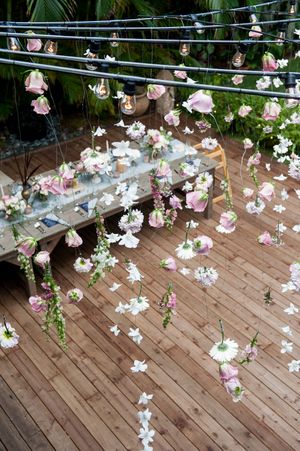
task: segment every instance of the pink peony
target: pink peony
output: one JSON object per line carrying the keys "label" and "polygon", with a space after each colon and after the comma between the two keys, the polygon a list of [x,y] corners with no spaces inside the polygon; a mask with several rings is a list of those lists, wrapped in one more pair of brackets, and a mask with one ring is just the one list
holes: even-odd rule
{"label": "pink peony", "polygon": [[205,235],[201,235],[194,239],[194,244],[193,246],[194,250],[197,254],[204,255],[208,255],[213,246],[213,242],[211,238]]}
{"label": "pink peony", "polygon": [[47,311],[47,305],[44,299],[43,300],[40,296],[36,295],[37,296],[33,296],[29,297],[29,302],[33,311],[36,313],[44,312]]}
{"label": "pink peony", "polygon": [[238,85],[243,83],[244,77],[244,75],[243,75],[238,74],[234,75],[231,79],[234,85]]}
{"label": "pink peony", "polygon": [[262,59],[263,67],[263,71],[273,72],[273,71],[277,70],[278,66],[278,64],[274,56],[274,55],[269,52],[267,52],[263,55]]}
{"label": "pink peony", "polygon": [[149,222],[150,226],[157,228],[160,228],[164,226],[164,218],[163,211],[160,209],[156,209],[152,211],[149,216]]}
{"label": "pink peony", "polygon": [[256,152],[250,156],[248,160],[247,165],[248,168],[253,165],[256,166],[258,166],[260,164],[261,156],[260,152]]}
{"label": "pink peony", "polygon": [[259,188],[258,194],[260,198],[264,200],[271,201],[275,196],[275,189],[273,184],[269,182],[264,182]]}
{"label": "pink peony", "polygon": [[203,212],[205,209],[207,205],[208,201],[208,195],[206,192],[202,191],[193,191],[186,194],[186,203],[187,208],[191,208],[195,212]]}
{"label": "pink peony", "polygon": [[268,103],[267,101],[264,107],[264,111],[262,117],[263,119],[267,120],[274,121],[279,117],[281,110],[281,106],[276,102],[269,101]]}
{"label": "pink peony", "polygon": [[239,108],[238,115],[241,117],[246,117],[252,110],[253,109],[249,106],[243,105]]}
{"label": "pink peony", "polygon": [[[37,52],[41,49],[42,45],[42,43],[41,39],[35,38],[27,38],[27,49],[30,53],[32,51]],[[33,36],[34,36],[34,33],[31,31],[27,32],[27,33]]]}
{"label": "pink peony", "polygon": [[223,212],[220,217],[220,219],[219,221],[221,226],[228,232],[232,232],[234,231],[236,227],[237,217],[236,213],[234,211],[228,210],[230,211]]}
{"label": "pink peony", "polygon": [[168,270],[172,272],[175,272],[177,269],[176,263],[174,258],[173,257],[169,257],[165,259],[162,259],[160,263],[160,267]]}
{"label": "pink peony", "polygon": [[228,363],[222,363],[219,367],[219,373],[222,384],[223,383],[230,380],[231,378],[239,376],[238,375],[238,368],[237,368],[233,366]]}
{"label": "pink peony", "polygon": [[44,94],[44,91],[48,89],[48,85],[44,82],[44,77],[42,73],[37,69],[32,71],[31,71],[25,81],[25,90],[32,93],[37,94]]}
{"label": "pink peony", "polygon": [[50,263],[50,256],[48,251],[40,251],[34,258],[34,262],[39,266],[44,269],[46,265],[46,264]]}
{"label": "pink peony", "polygon": [[169,200],[170,206],[175,209],[181,209],[182,211],[182,207],[181,203],[182,201],[175,195],[174,195],[169,198]]}
{"label": "pink peony", "polygon": [[44,115],[48,114],[51,108],[50,108],[48,100],[45,96],[41,95],[43,96],[39,96],[36,100],[32,100],[31,105],[32,106],[34,107],[34,111],[35,113]]}
{"label": "pink peony", "polygon": [[81,301],[83,297],[83,294],[81,290],[77,288],[75,288],[70,290],[69,290],[66,295],[68,301],[71,303],[75,304]]}
{"label": "pink peony", "polygon": [[167,303],[166,307],[168,308],[175,309],[176,307],[177,298],[175,293],[172,293],[169,297],[168,303]]}
{"label": "pink peony", "polygon": [[245,198],[249,198],[253,196],[254,192],[254,190],[250,188],[243,188],[242,193],[243,191],[243,195]]}
{"label": "pink peony", "polygon": [[168,162],[165,160],[161,159],[158,164],[158,166],[155,173],[157,177],[162,178],[166,178],[170,176],[171,176],[172,172]]}
{"label": "pink peony", "polygon": [[70,247],[79,247],[83,242],[82,238],[80,237],[74,228],[70,228],[67,232],[65,236],[65,240],[66,244]]}
{"label": "pink peony", "polygon": [[61,176],[57,175],[54,175],[50,180],[48,186],[48,191],[53,194],[56,195],[62,195],[65,193],[66,189],[66,185],[65,181]]}
{"label": "pink peony", "polygon": [[156,100],[163,95],[166,91],[166,90],[165,86],[162,85],[150,84],[147,87],[147,95],[148,99],[152,100]]}
{"label": "pink peony", "polygon": [[273,242],[272,237],[268,231],[266,231],[257,237],[257,240],[260,245],[261,244],[268,246],[274,245],[273,244]]}
{"label": "pink peony", "polygon": [[184,105],[190,112],[194,111],[202,113],[211,113],[214,106],[213,101],[211,95],[205,94],[200,90],[193,93],[195,94],[190,95],[186,102],[183,103],[183,107]]}
{"label": "pink peony", "polygon": [[179,119],[180,113],[180,111],[176,110],[171,110],[169,113],[164,116],[164,120],[171,126],[172,125],[176,127],[178,126],[180,122],[180,117]]}
{"label": "pink peony", "polygon": [[17,247],[18,252],[29,258],[30,257],[34,254],[36,250],[37,242],[33,237],[26,237],[19,242],[18,243],[16,247]]}

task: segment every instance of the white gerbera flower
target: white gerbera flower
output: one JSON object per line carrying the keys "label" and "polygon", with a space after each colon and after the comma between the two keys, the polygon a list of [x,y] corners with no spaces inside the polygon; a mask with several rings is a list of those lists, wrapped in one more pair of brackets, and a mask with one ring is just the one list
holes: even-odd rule
{"label": "white gerbera flower", "polygon": [[213,347],[211,349],[209,353],[210,356],[219,363],[228,362],[235,358],[238,353],[238,344],[234,341],[229,338],[227,339],[226,339],[222,342],[215,343]]}
{"label": "white gerbera flower", "polygon": [[210,137],[202,139],[201,144],[202,148],[212,151],[213,150],[218,146],[218,142],[217,140]]}
{"label": "white gerbera flower", "polygon": [[137,298],[132,298],[131,300],[130,298],[128,311],[132,313],[134,315],[136,315],[143,311],[147,310],[149,307],[149,301],[147,297],[143,296],[138,296]]}
{"label": "white gerbera flower", "polygon": [[196,280],[202,284],[203,286],[207,287],[212,285],[215,284],[218,278],[218,273],[214,268],[210,267],[198,267],[194,272],[194,276]]}
{"label": "white gerbera flower", "polygon": [[196,253],[194,252],[193,245],[193,241],[189,240],[188,240],[184,242],[178,245],[178,246],[176,249],[176,253],[178,257],[184,260],[187,260],[192,258],[195,257]]}
{"label": "white gerbera flower", "polygon": [[16,332],[14,328],[8,322],[3,325],[0,322],[0,346],[3,348],[11,348],[15,347],[18,343],[19,341],[19,337]]}
{"label": "white gerbera flower", "polygon": [[144,217],[143,213],[139,210],[135,209],[134,209],[127,214],[124,214],[121,218],[118,224],[120,229],[125,232],[129,231],[130,229],[132,233],[138,233],[141,229],[143,223]]}

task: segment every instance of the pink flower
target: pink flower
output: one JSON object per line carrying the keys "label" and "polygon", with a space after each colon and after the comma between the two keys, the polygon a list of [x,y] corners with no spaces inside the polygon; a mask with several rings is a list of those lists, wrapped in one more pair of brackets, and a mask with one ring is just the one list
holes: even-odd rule
{"label": "pink flower", "polygon": [[48,251],[40,251],[34,258],[34,262],[39,266],[44,269],[47,263],[48,265],[50,261],[50,256]]}
{"label": "pink flower", "polygon": [[249,37],[252,38],[260,38],[262,35],[262,30],[260,26],[258,25],[253,25],[251,28],[250,32],[249,33]]}
{"label": "pink flower", "polygon": [[29,297],[29,302],[33,311],[36,313],[44,312],[47,311],[47,305],[44,299],[43,300],[40,296],[36,295],[37,296],[33,296]]}
{"label": "pink flower", "polygon": [[223,384],[228,394],[232,395],[232,400],[235,402],[241,401],[244,391],[238,378],[236,377],[231,377],[228,381],[224,381],[224,383]]}
{"label": "pink flower", "polygon": [[248,168],[253,165],[256,166],[260,164],[261,156],[260,152],[256,152],[250,156],[248,160],[247,165]]}
{"label": "pink flower", "polygon": [[74,228],[70,228],[67,232],[65,236],[65,240],[66,244],[70,247],[79,247],[83,242],[82,238],[79,236]]}
{"label": "pink flower", "polygon": [[230,211],[223,212],[220,217],[220,219],[219,221],[221,226],[228,232],[232,233],[235,229],[236,227],[237,217],[236,212],[228,210]]}
{"label": "pink flower", "polygon": [[147,95],[148,99],[152,100],[156,100],[164,94],[166,90],[165,86],[162,85],[150,84],[147,87]]}
{"label": "pink flower", "polygon": [[190,112],[194,111],[202,113],[211,113],[214,105],[211,96],[207,94],[205,94],[200,90],[194,93],[195,94],[190,95],[186,102],[183,102],[183,106]]}
{"label": "pink flower", "polygon": [[57,175],[56,175],[52,177],[48,186],[48,191],[53,194],[56,195],[61,195],[65,193],[66,189],[66,185],[65,181],[61,176]]}
{"label": "pink flower", "polygon": [[228,363],[222,363],[219,367],[219,373],[222,384],[223,383],[226,381],[230,380],[231,378],[239,376],[238,375],[238,368],[237,368],[233,366]]}
{"label": "pink flower", "polygon": [[169,113],[164,116],[164,120],[171,126],[171,125],[175,126],[175,127],[179,125],[180,121],[179,115],[180,117],[180,111],[175,109],[176,110],[171,110]]}
{"label": "pink flower", "polygon": [[[41,39],[35,38],[27,38],[27,49],[30,53],[32,51],[37,52],[41,49],[42,45],[42,43]],[[35,32],[34,34],[32,31],[26,32],[34,37]]]}
{"label": "pink flower", "polygon": [[274,55],[269,52],[267,52],[263,55],[262,59],[263,67],[263,71],[267,71],[270,72],[274,71],[278,68],[278,64],[274,56]]}
{"label": "pink flower", "polygon": [[166,178],[170,176],[171,176],[172,172],[168,162],[165,160],[161,159],[158,164],[158,166],[156,170],[156,176],[160,178]]}
{"label": "pink flower", "polygon": [[25,81],[25,90],[32,93],[37,94],[43,94],[45,90],[49,89],[48,88],[48,86],[44,81],[44,77],[42,73],[37,69],[32,71],[31,71]]}
{"label": "pink flower", "polygon": [[203,212],[205,209],[207,205],[208,201],[208,195],[206,192],[202,191],[193,191],[186,194],[186,200],[187,208],[191,208],[195,212]]}
{"label": "pink flower", "polygon": [[243,141],[245,151],[246,150],[252,148],[254,144],[253,143],[251,140],[252,139],[246,138]]}
{"label": "pink flower", "polygon": [[35,113],[44,115],[48,114],[51,108],[50,108],[48,100],[45,96],[41,95],[43,96],[39,96],[36,100],[32,100],[31,105],[32,106],[34,107],[34,111]]}
{"label": "pink flower", "polygon": [[75,288],[70,290],[69,290],[66,295],[68,301],[71,303],[75,304],[81,301],[83,297],[83,294],[81,290],[77,288]]}
{"label": "pink flower", "polygon": [[182,211],[182,207],[181,203],[182,201],[175,195],[174,195],[169,198],[169,200],[170,206],[175,209],[181,209]]}
{"label": "pink flower", "polygon": [[250,188],[243,188],[242,193],[243,191],[243,195],[245,198],[249,198],[253,196],[254,192],[254,190]]}
{"label": "pink flower", "polygon": [[239,108],[238,115],[241,117],[246,117],[252,110],[253,109],[249,106],[243,105]]}
{"label": "pink flower", "polygon": [[271,101],[266,103],[264,107],[264,111],[262,117],[262,118],[266,120],[275,121],[279,116],[281,111],[281,107],[277,102],[273,102]]}
{"label": "pink flower", "polygon": [[257,241],[261,244],[268,246],[274,245],[273,244],[273,242],[272,237],[268,231],[266,231],[257,237]]}
{"label": "pink flower", "polygon": [[160,263],[160,267],[168,270],[172,272],[175,272],[177,269],[176,263],[174,258],[173,257],[169,257],[165,259],[162,259]]}
{"label": "pink flower", "polygon": [[186,71],[175,70],[174,73],[175,77],[182,79],[186,79],[187,78],[187,74]]}
{"label": "pink flower", "polygon": [[254,361],[257,357],[258,351],[256,346],[251,346],[249,343],[242,352],[242,358],[247,360],[248,362],[250,361]]}
{"label": "pink flower", "polygon": [[169,297],[168,303],[167,303],[166,307],[169,308],[175,309],[176,307],[177,298],[175,293],[172,293]]}
{"label": "pink flower", "polygon": [[208,255],[213,246],[213,242],[211,238],[205,235],[201,235],[194,239],[194,243],[193,248],[194,246],[194,251],[198,254],[204,255]]}
{"label": "pink flower", "polygon": [[160,228],[164,226],[164,218],[163,211],[160,209],[156,209],[152,211],[149,216],[149,222],[150,226],[157,228]]}
{"label": "pink flower", "polygon": [[238,85],[242,83],[243,83],[244,75],[241,75],[237,74],[235,75],[231,78],[231,79],[234,85]]}
{"label": "pink flower", "polygon": [[26,237],[19,242],[18,243],[16,247],[17,247],[18,252],[29,258],[30,257],[34,254],[36,250],[37,242],[33,237]]}
{"label": "pink flower", "polygon": [[273,184],[269,182],[264,182],[259,188],[258,194],[260,198],[265,200],[270,201],[275,197],[275,189]]}
{"label": "pink flower", "polygon": [[68,164],[65,162],[59,166],[58,171],[59,176],[61,176],[64,180],[69,181],[73,180],[74,178],[75,170],[70,168]]}

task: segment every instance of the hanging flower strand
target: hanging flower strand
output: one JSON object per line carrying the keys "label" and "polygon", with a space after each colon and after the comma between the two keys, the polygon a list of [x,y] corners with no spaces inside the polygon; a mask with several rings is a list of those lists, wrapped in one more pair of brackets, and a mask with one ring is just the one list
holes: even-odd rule
{"label": "hanging flower strand", "polygon": [[35,277],[32,266],[31,262],[31,258],[34,254],[36,250],[37,244],[37,240],[32,237],[23,237],[18,231],[17,229],[13,224],[12,229],[13,234],[16,244],[16,248],[18,252],[17,258],[20,265],[20,269],[23,271],[25,275],[28,280],[35,281]]}
{"label": "hanging flower strand", "polygon": [[173,288],[172,283],[169,283],[167,289],[166,293],[163,296],[159,304],[160,309],[163,311],[163,319],[162,323],[164,328],[166,328],[169,323],[171,322],[172,318],[172,316],[176,314],[177,300],[176,295],[173,291]]}
{"label": "hanging flower strand", "polygon": [[242,355],[242,359],[238,362],[242,365],[245,364],[249,364],[250,362],[255,360],[257,356],[258,351],[257,350],[257,339],[259,332],[258,330],[256,333],[249,344],[248,343],[240,355]]}

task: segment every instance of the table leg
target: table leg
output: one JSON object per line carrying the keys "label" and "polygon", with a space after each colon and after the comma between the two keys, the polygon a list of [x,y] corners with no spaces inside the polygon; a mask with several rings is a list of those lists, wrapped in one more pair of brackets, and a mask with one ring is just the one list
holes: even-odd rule
{"label": "table leg", "polygon": [[208,203],[206,208],[204,212],[204,216],[206,219],[210,219],[212,217],[213,209],[213,196],[215,180],[215,169],[213,169],[208,172],[213,176],[213,182],[211,186],[208,191]]}

